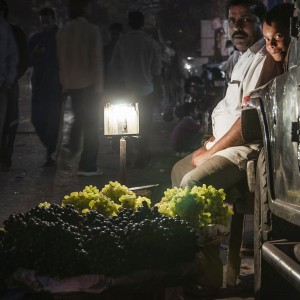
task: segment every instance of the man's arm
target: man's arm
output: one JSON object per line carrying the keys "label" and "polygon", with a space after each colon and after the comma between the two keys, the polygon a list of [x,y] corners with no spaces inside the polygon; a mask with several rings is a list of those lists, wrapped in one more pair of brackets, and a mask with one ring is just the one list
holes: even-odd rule
{"label": "man's arm", "polygon": [[226,149],[230,147],[239,146],[244,144],[245,143],[242,137],[241,126],[241,117],[239,117],[227,133],[219,140],[208,150],[207,150],[205,146],[201,147],[199,150],[195,151],[192,159],[192,163],[194,167],[198,167],[200,165],[212,156],[219,151]]}

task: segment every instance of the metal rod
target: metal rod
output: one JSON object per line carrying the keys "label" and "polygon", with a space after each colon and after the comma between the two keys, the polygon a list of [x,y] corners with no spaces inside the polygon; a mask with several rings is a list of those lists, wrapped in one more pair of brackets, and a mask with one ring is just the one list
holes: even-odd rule
{"label": "metal rod", "polygon": [[120,182],[121,184],[125,184],[126,180],[126,139],[122,136],[120,139]]}

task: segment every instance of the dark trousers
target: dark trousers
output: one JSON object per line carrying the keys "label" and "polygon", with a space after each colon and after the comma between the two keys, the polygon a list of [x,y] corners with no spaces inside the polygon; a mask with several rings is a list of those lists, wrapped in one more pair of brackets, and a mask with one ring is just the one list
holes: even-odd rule
{"label": "dark trousers", "polygon": [[73,155],[79,152],[81,144],[81,136],[82,138],[82,148],[81,157],[79,163],[79,170],[84,171],[93,171],[97,170],[97,159],[99,146],[100,134],[99,125],[100,127],[100,105],[101,99],[98,98],[94,91],[93,86],[81,89],[71,90],[67,91],[71,97],[71,101],[74,117],[67,147]]}
{"label": "dark trousers", "polygon": [[56,151],[57,146],[59,142],[59,132],[61,119],[61,115],[63,106],[63,99],[61,91],[58,91],[47,95],[44,93],[41,94],[37,93],[33,93],[32,98],[32,123],[34,126],[37,134],[43,144],[47,150],[47,155],[46,159],[51,160],[53,155]]}
{"label": "dark trousers", "polygon": [[0,159],[1,163],[8,167],[10,167],[12,163],[12,158],[14,143],[18,126],[19,112],[18,106],[19,90],[18,81],[15,81],[12,85],[10,89],[7,90],[7,99],[6,112],[2,129],[1,145],[0,150]]}

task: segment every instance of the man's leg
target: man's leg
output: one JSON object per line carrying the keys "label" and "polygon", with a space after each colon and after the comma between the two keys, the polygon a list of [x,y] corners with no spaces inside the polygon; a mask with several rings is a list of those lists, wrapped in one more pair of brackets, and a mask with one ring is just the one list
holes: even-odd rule
{"label": "man's leg", "polygon": [[79,165],[79,170],[81,171],[92,172],[97,171],[97,162],[99,145],[100,137],[100,107],[101,99],[98,98],[94,91],[93,86],[84,89],[82,96],[82,107],[83,129],[83,149],[80,160]]}
{"label": "man's leg", "polygon": [[73,121],[71,127],[68,141],[66,147],[71,153],[72,156],[76,154],[79,150],[81,141],[83,124],[83,113],[82,109],[84,109],[84,103],[82,103],[83,96],[82,95],[82,89],[77,89],[79,90],[70,90],[69,92],[71,99],[71,104],[73,115]]}
{"label": "man's leg", "polygon": [[1,149],[1,161],[3,165],[3,169],[9,170],[12,162],[12,157],[15,139],[18,126],[19,111],[18,108],[19,86],[17,81],[15,81],[11,88],[8,91],[7,96],[8,94],[7,110],[4,127]]}
{"label": "man's leg", "polygon": [[60,142],[59,139],[59,135],[60,123],[62,120],[61,116],[63,107],[63,103],[62,96],[61,94],[57,94],[53,96],[51,105],[49,105],[49,114],[47,120],[47,162],[51,162],[56,159],[55,158],[55,152],[57,148],[58,143]]}
{"label": "man's leg", "polygon": [[189,154],[189,155],[180,160],[173,166],[171,174],[172,186],[175,187],[180,187],[181,182],[184,176],[184,175],[188,173],[194,169],[191,162],[192,162],[192,154]]}
{"label": "man's leg", "polygon": [[3,133],[3,129],[5,122],[7,107],[7,89],[4,88],[0,88],[0,137],[2,140]]}
{"label": "man's leg", "polygon": [[234,186],[246,177],[246,172],[224,157],[215,155],[198,167],[193,169],[184,175],[180,184],[181,187],[189,186],[190,187],[196,186],[200,186],[204,184],[213,186],[217,189],[223,188],[226,190]]}

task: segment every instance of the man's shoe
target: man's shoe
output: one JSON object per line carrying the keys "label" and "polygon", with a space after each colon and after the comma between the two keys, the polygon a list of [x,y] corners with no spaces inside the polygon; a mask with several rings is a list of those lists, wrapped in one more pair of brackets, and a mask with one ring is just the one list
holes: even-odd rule
{"label": "man's shoe", "polygon": [[99,169],[98,169],[94,171],[77,171],[77,175],[80,176],[96,176],[103,175],[103,171]]}

